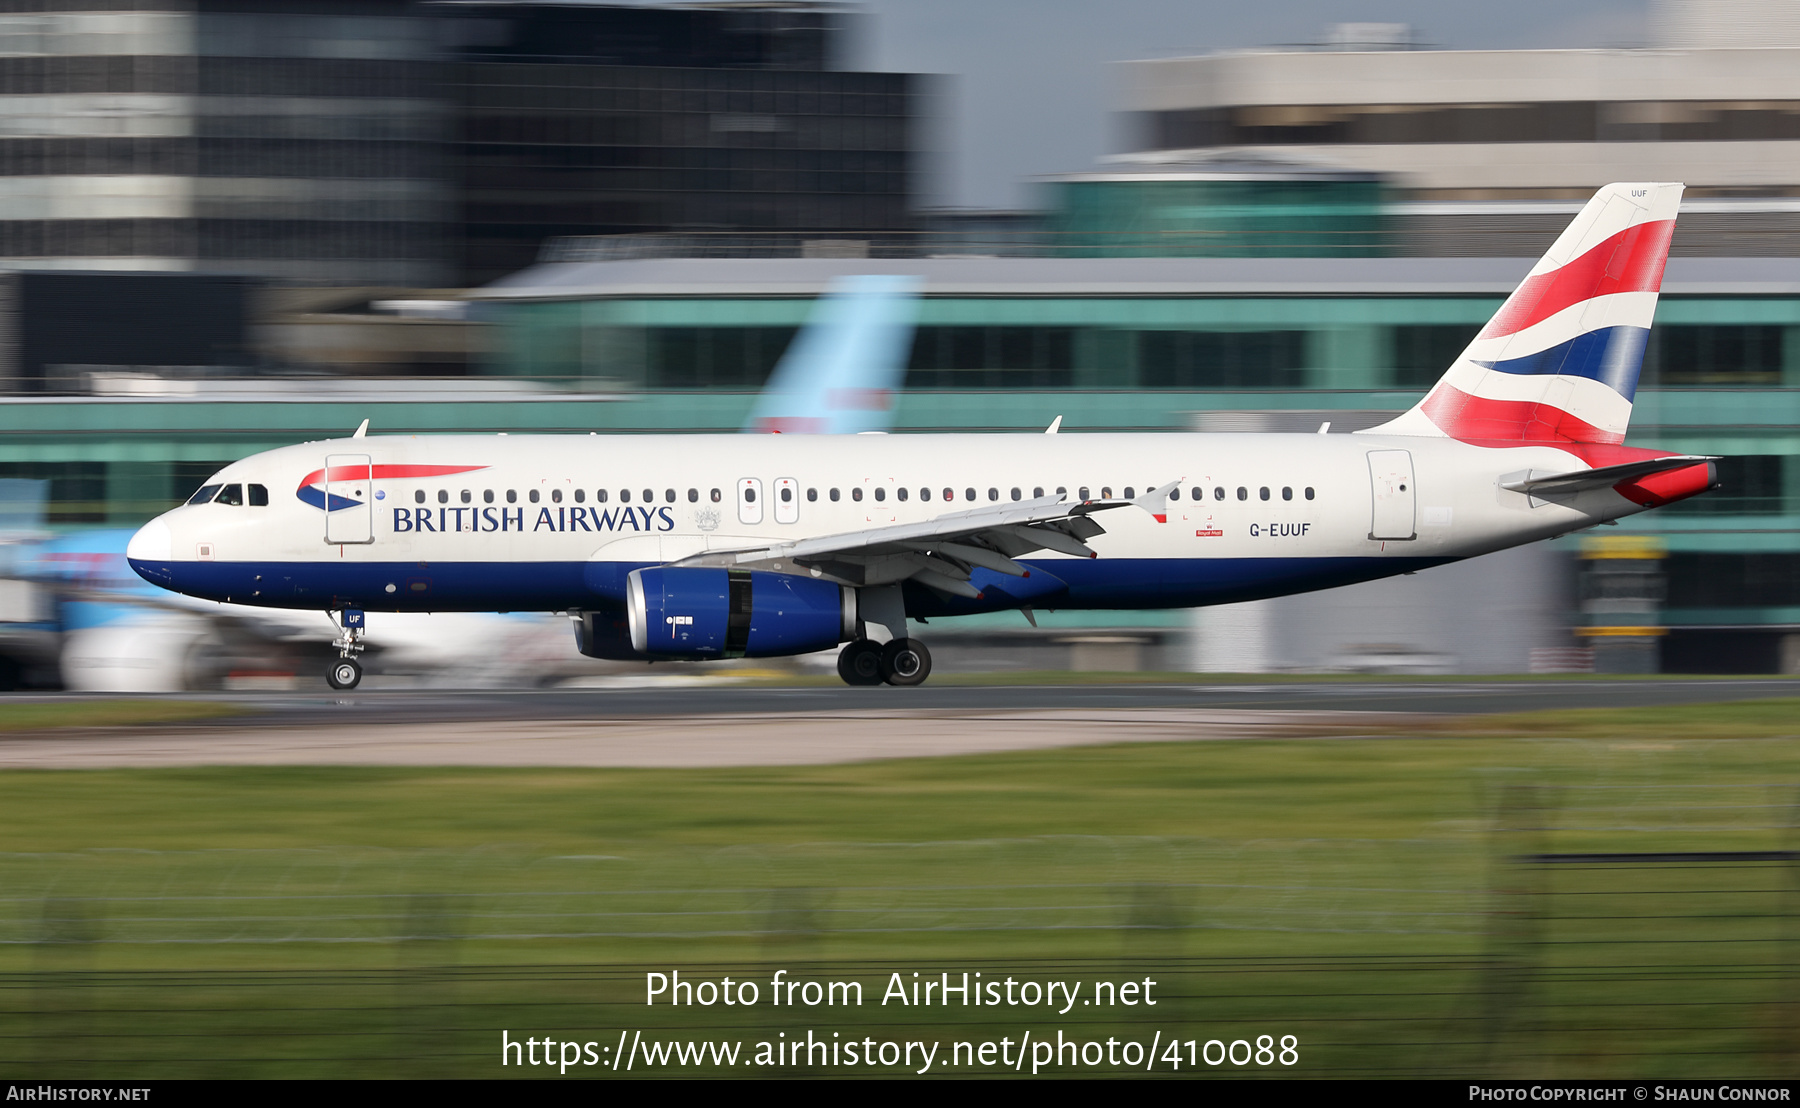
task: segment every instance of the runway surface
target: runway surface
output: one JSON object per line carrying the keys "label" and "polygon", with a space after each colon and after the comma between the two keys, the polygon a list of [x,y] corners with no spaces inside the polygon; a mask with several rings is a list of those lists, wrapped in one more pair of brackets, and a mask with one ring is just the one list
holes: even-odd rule
{"label": "runway surface", "polygon": [[[1380,681],[1146,685],[1104,684],[887,687],[781,687],[692,684],[676,679],[654,684],[605,688],[526,690],[387,689],[350,692],[182,694],[169,699],[221,701],[246,707],[251,713],[228,720],[230,726],[315,726],[342,723],[584,720],[711,715],[799,714],[852,711],[1003,711],[1176,708],[1390,712],[1462,714],[1596,707],[1638,707],[1800,695],[1800,680],[1774,678],[1636,680]],[[90,699],[73,695],[2,696],[0,703]]]}
{"label": "runway surface", "polygon": [[[343,694],[241,693],[204,696],[246,707],[248,714],[207,721],[146,727],[70,729],[0,737],[0,768],[217,765],[404,765],[642,767],[793,765],[1005,751],[1123,742],[1202,741],[1256,737],[1376,737],[1419,718],[1560,708],[1639,707],[1800,695],[1800,682],[1775,679],[1740,680],[1367,682],[943,687],[891,689],[688,686],[534,691],[374,690]],[[7,696],[4,703],[78,698]]]}

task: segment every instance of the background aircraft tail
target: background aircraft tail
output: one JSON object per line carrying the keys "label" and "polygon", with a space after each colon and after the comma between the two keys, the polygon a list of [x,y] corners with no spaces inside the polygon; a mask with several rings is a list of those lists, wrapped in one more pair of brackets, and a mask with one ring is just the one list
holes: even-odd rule
{"label": "background aircraft tail", "polygon": [[807,322],[784,353],[743,430],[750,432],[817,433],[846,434],[889,429],[894,401],[904,373],[914,327],[919,279],[904,276],[862,275],[836,280],[815,306]]}
{"label": "background aircraft tail", "polygon": [[1683,185],[1672,183],[1615,183],[1600,189],[1425,398],[1405,415],[1364,433],[1444,436],[1474,440],[1618,444],[1625,437]]}

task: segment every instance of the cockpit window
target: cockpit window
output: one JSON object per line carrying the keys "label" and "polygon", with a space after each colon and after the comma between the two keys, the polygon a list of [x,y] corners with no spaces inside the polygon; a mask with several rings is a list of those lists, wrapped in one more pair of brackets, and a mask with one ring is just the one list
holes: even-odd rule
{"label": "cockpit window", "polygon": [[216,499],[215,503],[233,506],[243,506],[243,490],[242,485],[234,483],[225,486]]}
{"label": "cockpit window", "polygon": [[187,502],[190,505],[197,505],[211,502],[223,486],[220,483],[202,486]]}
{"label": "cockpit window", "polygon": [[251,484],[247,486],[248,492],[248,501],[250,506],[267,506],[269,502],[267,487],[260,484]]}

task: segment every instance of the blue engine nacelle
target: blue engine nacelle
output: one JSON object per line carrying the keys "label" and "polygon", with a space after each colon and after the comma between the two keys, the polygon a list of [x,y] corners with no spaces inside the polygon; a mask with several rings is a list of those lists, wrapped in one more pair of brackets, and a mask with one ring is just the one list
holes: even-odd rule
{"label": "blue engine nacelle", "polygon": [[644,655],[634,649],[631,643],[628,616],[623,606],[574,613],[574,628],[578,650],[582,654],[590,657],[612,660],[644,660]]}
{"label": "blue engine nacelle", "polygon": [[817,579],[777,573],[707,568],[657,567],[633,571],[627,578],[627,612],[631,645],[639,654],[651,657],[693,659],[787,656],[827,649],[856,636],[855,591]]}

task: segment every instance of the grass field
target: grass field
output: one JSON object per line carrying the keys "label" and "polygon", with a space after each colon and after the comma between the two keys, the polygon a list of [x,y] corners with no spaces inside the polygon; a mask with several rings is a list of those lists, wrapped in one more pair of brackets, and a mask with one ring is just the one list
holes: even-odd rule
{"label": "grass field", "polygon": [[[500,1030],[613,1043],[623,1028],[650,1039],[848,1034],[974,1042],[1024,1034],[1192,1041],[1298,1037],[1296,1066],[1195,1066],[1202,1073],[1692,1077],[1788,1074],[1799,1038],[1792,829],[1800,782],[1800,702],[1773,701],[1633,712],[1530,713],[1456,724],[1447,736],[1134,745],[825,767],[707,770],[218,769],[0,773],[0,1076],[498,1076]],[[1162,1003],[1126,1009],[914,1008],[876,1003],[891,972],[1083,981],[1158,980]],[[761,981],[764,1001],[752,1007],[645,1007],[644,973],[679,969],[688,977]],[[798,978],[861,981],[868,1001],[858,1008],[774,1009],[766,984],[778,968]],[[1125,1065],[1061,1069],[1098,1075]]]}
{"label": "grass field", "polygon": [[119,698],[88,701],[11,702],[0,705],[0,733],[76,727],[111,727],[157,725],[225,718],[246,713],[247,708],[229,703],[159,699],[155,700]]}

